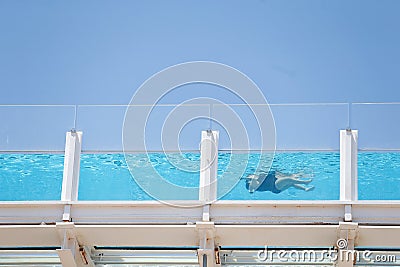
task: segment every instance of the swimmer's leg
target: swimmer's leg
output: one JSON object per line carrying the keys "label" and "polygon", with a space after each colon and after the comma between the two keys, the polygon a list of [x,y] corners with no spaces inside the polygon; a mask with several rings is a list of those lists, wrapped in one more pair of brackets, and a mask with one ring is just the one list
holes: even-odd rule
{"label": "swimmer's leg", "polygon": [[306,192],[314,190],[315,188],[314,186],[306,187],[303,185],[297,184],[295,184],[292,186],[298,189],[306,191]]}
{"label": "swimmer's leg", "polygon": [[275,186],[278,190],[283,191],[291,187],[298,182],[294,179],[290,177],[277,177],[277,180],[275,182]]}
{"label": "swimmer's leg", "polygon": [[310,183],[313,179],[312,178],[306,179],[299,179],[302,178],[310,177],[310,175],[307,175],[303,173],[301,173],[287,174],[276,171],[275,172],[275,176],[277,179],[284,178],[291,178],[297,181],[301,184],[306,184]]}
{"label": "swimmer's leg", "polygon": [[296,185],[301,186],[301,184],[309,184],[312,180],[313,179],[304,180],[296,179],[291,177],[285,176],[287,177],[277,177],[277,179],[275,182],[275,186],[278,190],[283,191],[291,187]]}
{"label": "swimmer's leg", "polygon": [[314,180],[310,178],[311,179],[304,179],[306,180],[302,179],[293,179],[295,180],[297,184],[308,184],[312,182]]}
{"label": "swimmer's leg", "polygon": [[283,179],[291,179],[295,182],[299,184],[308,184],[314,180],[312,178],[306,179],[298,179],[304,177],[304,174],[300,173],[292,174],[286,174],[278,172],[275,172],[275,176],[278,180]]}

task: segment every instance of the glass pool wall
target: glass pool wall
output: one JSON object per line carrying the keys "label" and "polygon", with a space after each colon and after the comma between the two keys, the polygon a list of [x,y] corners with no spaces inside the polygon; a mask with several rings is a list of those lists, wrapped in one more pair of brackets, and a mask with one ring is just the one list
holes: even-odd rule
{"label": "glass pool wall", "polygon": [[[363,200],[400,200],[400,132],[394,122],[396,114],[400,114],[400,104],[394,103],[355,103],[351,104],[343,103],[317,104],[276,104],[270,106],[275,119],[277,143],[277,149],[271,169],[288,174],[302,173],[305,178],[311,177],[314,190],[307,192],[291,188],[279,194],[263,191],[249,192],[246,187],[246,177],[257,171],[254,165],[260,152],[252,149],[244,173],[233,173],[238,183],[226,194],[218,196],[225,200],[339,200],[340,177],[339,130],[350,127],[359,131],[358,176],[358,199]],[[127,168],[121,145],[122,126],[126,105],[47,106],[0,106],[0,114],[4,119],[0,128],[0,201],[43,200],[59,200],[61,193],[65,139],[65,133],[73,128],[83,131],[83,152],[81,156],[79,191],[79,200],[148,200],[152,199],[135,181]],[[161,121],[155,120],[147,137],[151,145],[149,157],[155,169],[163,175],[169,177],[172,183],[185,186],[198,186],[199,174],[182,172],[167,160],[165,154],[159,153]],[[199,166],[200,158],[198,147],[201,131],[210,127],[208,121],[197,121],[182,131],[180,138],[184,152],[180,156],[191,160],[192,164]],[[230,154],[241,153],[230,147],[221,125],[213,124],[212,128],[221,132],[218,174],[220,178],[230,161]],[[232,109],[243,116],[247,128],[251,130],[255,125],[243,105],[231,105]],[[176,105],[164,105],[157,108],[156,116],[167,115]],[[217,187],[225,187],[221,179]],[[251,147],[257,147],[257,137]],[[197,199],[196,194],[187,199]]]}
{"label": "glass pool wall", "polygon": [[76,114],[74,105],[0,105],[0,116],[1,120],[0,129],[0,201],[51,200],[60,200],[63,174],[65,139],[65,133],[75,127],[74,126]]}
{"label": "glass pool wall", "polygon": [[358,164],[358,200],[400,200],[400,127],[396,124],[396,119],[400,113],[400,103],[353,103],[351,106],[351,122],[352,128],[359,130],[359,143]]}

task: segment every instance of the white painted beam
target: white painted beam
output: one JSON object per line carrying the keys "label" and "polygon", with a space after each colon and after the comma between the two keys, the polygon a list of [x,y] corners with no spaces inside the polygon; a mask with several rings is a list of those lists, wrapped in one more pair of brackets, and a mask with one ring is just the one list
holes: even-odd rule
{"label": "white painted beam", "polygon": [[60,241],[55,225],[0,225],[0,247],[55,247],[60,246]]}
{"label": "white painted beam", "polygon": [[[316,247],[321,246],[335,246],[338,238],[338,234],[343,234],[344,226],[336,225],[250,225],[215,225],[215,244],[222,246],[290,246]],[[199,247],[199,232],[195,225],[75,225],[73,232],[78,241],[80,246],[90,247],[95,246],[130,246],[179,247],[183,246],[192,247]],[[0,225],[0,247],[56,247],[62,244],[59,234],[60,229],[53,225],[46,226],[38,225]],[[368,226],[358,225],[355,246],[376,247],[391,247],[396,248],[400,247],[400,226]],[[65,246],[61,249],[72,249]]]}
{"label": "white painted beam", "polygon": [[167,246],[171,247],[178,246],[198,246],[198,237],[195,225],[76,225],[75,230],[81,244],[85,246]]}
{"label": "white painted beam", "polygon": [[0,202],[0,223],[3,224],[24,223],[31,224],[50,223],[54,223],[62,220],[62,218],[64,207],[64,203],[60,201],[13,201],[11,202]]}
{"label": "white painted beam", "polygon": [[248,246],[252,247],[257,246],[306,246],[304,247],[310,246],[314,247],[321,246],[333,246],[336,244],[337,238],[338,225],[216,225],[216,236],[218,239],[218,244],[221,246]]}
{"label": "white painted beam", "polygon": [[[199,221],[212,221],[217,224],[316,224],[320,223],[329,224],[337,224],[344,221],[344,213],[349,212],[346,207],[351,206],[352,221],[360,224],[389,225],[400,225],[400,201],[355,201],[351,202],[341,201],[269,201],[262,200],[258,201],[232,201],[220,200],[209,205],[201,206],[201,202],[197,201],[193,202],[181,201],[174,202],[177,206],[171,206],[155,201],[84,201],[68,202],[56,201],[28,202],[22,201],[0,202],[0,224],[38,224],[43,223],[50,224],[63,221],[63,214],[69,214],[76,224],[193,224]],[[190,208],[178,208],[178,206],[190,206],[194,206]]]}
{"label": "white painted beam", "polygon": [[400,248],[400,226],[359,226],[358,231],[357,246],[384,247],[393,247]]}

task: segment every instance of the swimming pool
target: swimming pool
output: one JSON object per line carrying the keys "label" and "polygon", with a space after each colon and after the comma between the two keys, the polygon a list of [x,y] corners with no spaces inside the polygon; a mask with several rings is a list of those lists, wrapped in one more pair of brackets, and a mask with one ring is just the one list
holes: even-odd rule
{"label": "swimming pool", "polygon": [[[246,182],[244,177],[255,172],[260,153],[249,154],[249,161],[243,175],[233,172],[229,174],[237,178],[237,183],[227,194],[218,196],[224,200],[339,200],[339,152],[282,152],[276,153],[271,169],[286,173],[302,173],[306,176],[314,178],[311,184],[316,188],[312,191],[307,192],[291,188],[278,194],[267,191],[257,191],[252,194],[246,189]],[[64,154],[0,154],[0,201],[37,200],[59,200],[61,193]],[[79,200],[151,200],[152,198],[142,190],[132,177],[129,171],[123,154],[114,153],[112,154],[81,154],[81,160],[79,194]],[[400,152],[359,152],[358,161],[359,200],[400,200]],[[199,183],[199,173],[195,171],[183,171],[169,162],[169,157],[179,156],[174,154],[150,153],[150,160],[155,169],[170,182],[177,185],[187,187],[196,187]],[[221,177],[230,161],[231,154],[220,152],[218,160],[218,176]],[[200,153],[183,153],[182,156],[192,165],[187,167],[192,170],[197,170],[200,162]],[[131,160],[139,160],[143,155],[133,154]],[[193,194],[183,199],[198,199],[198,194]],[[221,179],[218,184],[218,189],[226,186]],[[172,195],[170,199],[182,199],[181,197]]]}

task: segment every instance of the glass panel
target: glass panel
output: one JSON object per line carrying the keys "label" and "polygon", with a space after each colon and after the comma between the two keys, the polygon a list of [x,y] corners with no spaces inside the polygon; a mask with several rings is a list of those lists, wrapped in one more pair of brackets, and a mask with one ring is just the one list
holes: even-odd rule
{"label": "glass panel", "polygon": [[[0,106],[0,114],[2,122],[0,126],[0,151],[4,152],[0,154],[0,201],[45,200],[59,200],[61,195],[61,190],[63,171],[64,156],[62,152],[65,146],[65,133],[74,127],[75,106]],[[49,153],[49,151],[59,151],[59,154]]]}
{"label": "glass panel", "polygon": [[358,196],[360,200],[400,200],[400,152],[359,152],[358,157]]}
{"label": "glass panel", "polygon": [[339,150],[339,130],[348,128],[348,104],[305,104],[271,105],[272,110],[276,126],[277,146],[278,150]]}
{"label": "glass panel", "polygon": [[[271,105],[276,127],[277,152],[274,154],[267,151],[262,151],[261,140],[268,142],[265,138],[265,130],[260,132],[260,127],[248,111],[245,106],[231,105],[233,110],[240,114],[244,127],[248,133],[249,139],[249,146],[252,150],[249,155],[242,155],[242,160],[236,160],[228,154],[219,156],[219,183],[218,188],[226,188],[226,181],[222,178],[224,165],[230,176],[237,176],[237,185],[221,199],[233,200],[339,200],[340,191],[339,180],[340,176],[339,135],[339,130],[347,128],[348,122],[348,104],[325,104],[295,105]],[[254,106],[252,111],[256,113],[268,108],[267,106]],[[235,168],[228,169],[229,160],[233,160]],[[237,147],[233,146],[232,153],[237,153]],[[244,173],[240,168],[242,168],[244,163]],[[304,149],[308,152],[300,152]],[[271,138],[275,137],[271,134]]]}
{"label": "glass panel", "polygon": [[383,103],[374,104],[370,103],[360,103],[352,105],[352,124],[359,132],[359,149],[361,150],[358,154],[358,195],[360,200],[400,200],[400,127],[395,123],[400,112],[400,104],[392,103],[387,104]]}
{"label": "glass panel", "polygon": [[[127,167],[122,151],[122,129],[126,106],[106,106],[84,105],[78,107],[77,122],[77,129],[83,131],[82,151],[103,151],[98,153],[84,153],[81,155],[80,172],[79,189],[78,200],[121,200],[144,199],[150,199],[137,185],[132,178]],[[117,151],[120,153],[107,153],[107,151]]]}
{"label": "glass panel", "polygon": [[[133,178],[127,166],[124,155],[119,153],[111,154],[82,154],[81,159],[81,163],[79,191],[79,200],[149,200],[154,199],[145,192],[149,190],[154,193],[161,191],[163,197],[158,199],[165,200],[169,199],[178,200],[198,200],[199,172],[200,154],[187,152],[183,154],[175,153],[169,153],[168,155],[161,153],[155,153],[143,154],[139,153],[126,155],[129,163],[130,161],[131,166],[136,165],[135,175],[141,176],[136,179]],[[166,181],[179,187],[188,188],[186,194],[179,194],[173,191],[164,191],[160,183],[154,190],[144,184],[146,180],[151,184],[154,179],[154,172],[163,177]],[[187,171],[181,169],[181,164],[185,164],[185,168],[193,169],[195,171]],[[149,162],[148,167],[143,167],[144,162]],[[182,163],[182,158],[187,160]],[[178,162],[178,166],[173,164]],[[137,181],[142,184],[138,185]]]}
{"label": "glass panel", "polygon": [[359,130],[359,148],[363,150],[375,150],[392,149],[400,150],[400,128],[397,123],[400,112],[400,104],[393,103],[389,104],[382,103],[376,104],[365,104],[359,103],[357,104],[352,104],[351,119],[352,128]]}
{"label": "glass panel", "polygon": [[128,169],[125,160],[124,155],[120,153],[114,154],[81,154],[80,175],[78,200],[149,200],[151,199],[135,182]]}
{"label": "glass panel", "polygon": [[[209,106],[195,105],[177,107],[173,105],[163,105],[161,106],[131,106],[129,111],[134,114],[125,121],[125,149],[128,154],[118,153],[90,153],[82,155],[81,160],[79,195],[79,200],[147,200],[155,198],[162,200],[198,200],[199,170],[200,160],[199,147],[201,131],[209,126],[209,121],[200,117],[194,120],[186,120],[200,114],[209,114]],[[82,129],[88,127],[86,131],[92,131],[88,138],[85,134],[84,140],[92,138],[92,143],[86,147],[95,150],[102,150],[107,146],[102,144],[102,140],[107,139],[108,133],[103,130],[108,128],[109,121],[113,128],[119,127],[119,134],[115,129],[111,133],[107,147],[119,150],[123,147],[114,146],[118,139],[120,145],[123,129],[123,117],[126,107],[111,107],[112,114],[106,114],[109,107],[92,107],[85,107],[83,116],[78,113],[78,124]],[[106,117],[106,121],[100,122],[91,122],[97,117]],[[119,118],[117,123],[111,118]],[[127,162],[131,168],[130,173]],[[144,124],[143,118],[147,118]]]}
{"label": "glass panel", "polygon": [[82,106],[78,106],[77,115],[77,130],[83,131],[82,151],[122,151],[122,129],[126,106],[88,106],[84,105]]}
{"label": "glass panel", "polygon": [[[125,148],[135,156],[130,157],[136,173],[136,179],[132,178],[122,154],[87,154],[82,156],[79,199],[92,200],[137,200],[150,198],[144,191],[148,191],[169,192],[169,196],[163,195],[163,199],[198,199],[197,191],[187,195],[169,190],[162,190],[162,183],[172,184],[194,188],[198,186],[199,174],[199,155],[200,131],[211,128],[220,131],[220,149],[228,152],[221,151],[219,158],[219,197],[230,199],[339,199],[339,157],[337,152],[323,153],[280,153],[276,155],[272,170],[286,177],[303,176],[304,180],[315,178],[306,191],[297,190],[292,187],[279,194],[268,192],[268,188],[260,187],[252,195],[245,178],[262,170],[267,173],[274,154],[258,151],[266,148],[262,144],[265,127],[261,130],[255,114],[269,110],[267,106],[257,105],[251,107],[241,104],[227,106],[213,103],[193,103],[185,105],[130,106],[125,127]],[[277,149],[327,149],[332,150],[338,149],[338,132],[348,125],[348,104],[335,104],[331,105],[272,105],[277,132]],[[80,106],[78,110],[78,128],[85,132],[83,146],[85,150],[121,150],[120,141],[126,106]],[[236,150],[249,149],[256,150],[249,155],[245,154],[236,158]],[[156,175],[163,178],[155,187],[150,185]],[[246,132],[246,140],[235,135],[240,129]],[[151,158],[139,153],[146,150],[151,152]],[[250,158],[249,164],[243,164],[242,157]],[[233,184],[237,184],[230,193],[224,196]],[[229,116],[229,108],[236,116]],[[211,121],[206,118],[211,115],[215,120]],[[156,151],[167,151],[166,155]],[[269,139],[275,138],[273,132]],[[182,150],[187,152],[175,153]],[[138,186],[137,179],[141,180]],[[262,163],[258,166],[260,159]],[[299,184],[296,188],[303,186]]]}
{"label": "glass panel", "polygon": [[[260,155],[255,153],[250,154],[249,161],[244,174],[235,187],[221,199],[228,200],[338,200],[340,195],[339,191],[340,163],[340,157],[338,152],[278,152],[275,155],[269,176],[251,193],[251,185],[246,178],[255,173]],[[272,187],[269,183],[270,175],[279,176],[279,173],[290,178],[298,174],[301,180],[306,181],[312,177],[312,181],[308,184],[300,184],[300,186],[305,186],[308,191],[303,190],[292,186],[285,190],[279,191],[272,191]],[[219,162],[223,167],[225,157],[220,155]],[[264,170],[265,174],[269,170]]]}
{"label": "glass panel", "polygon": [[0,129],[0,151],[63,151],[65,144],[65,133],[74,128],[75,106],[0,106],[0,116],[1,120]]}

